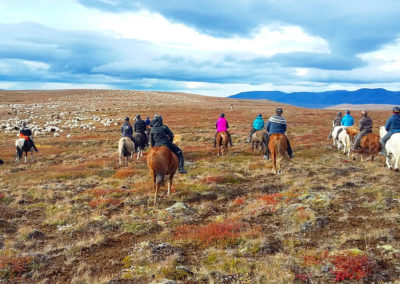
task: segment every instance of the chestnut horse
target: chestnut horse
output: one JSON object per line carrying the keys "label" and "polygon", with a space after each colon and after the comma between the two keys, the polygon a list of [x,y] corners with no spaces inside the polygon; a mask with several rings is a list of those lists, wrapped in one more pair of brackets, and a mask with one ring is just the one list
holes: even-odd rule
{"label": "chestnut horse", "polygon": [[361,154],[361,161],[365,161],[367,156],[370,156],[371,162],[373,162],[374,158],[378,153],[381,149],[380,140],[380,136],[374,133],[370,133],[365,135],[364,135],[361,140],[360,147],[361,145],[361,150],[356,150],[355,153]]}
{"label": "chestnut horse", "polygon": [[[225,155],[226,155],[228,147],[229,137],[227,132],[225,131],[221,131],[217,133],[216,139],[216,143],[218,150],[218,156]],[[222,154],[221,151],[221,146],[223,149]]]}
{"label": "chestnut horse", "polygon": [[288,145],[288,141],[286,136],[283,134],[271,134],[269,139],[268,148],[270,152],[270,156],[273,162],[273,173],[276,174],[280,174],[282,173],[281,166],[281,162],[283,158],[289,160],[289,156],[287,152]]}
{"label": "chestnut horse", "polygon": [[258,149],[259,144],[260,146],[262,153],[264,152],[264,147],[265,143],[264,134],[266,134],[268,133],[264,130],[258,130],[252,134],[252,150],[254,150],[254,147],[257,151]]}
{"label": "chestnut horse", "polygon": [[170,194],[173,178],[175,174],[178,167],[178,158],[169,148],[165,146],[159,147],[153,147],[147,155],[147,163],[153,183],[153,188],[155,192],[154,201],[154,205],[158,204],[157,203],[157,196],[159,188],[163,184],[165,176],[169,177],[168,178],[168,196]]}

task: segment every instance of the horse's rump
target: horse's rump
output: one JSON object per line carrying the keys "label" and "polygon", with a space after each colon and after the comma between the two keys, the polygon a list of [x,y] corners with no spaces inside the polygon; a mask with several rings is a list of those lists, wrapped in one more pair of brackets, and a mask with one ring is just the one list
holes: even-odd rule
{"label": "horse's rump", "polygon": [[144,149],[146,145],[147,139],[147,138],[146,134],[142,133],[136,133],[135,136],[136,143],[136,147],[138,147],[142,149]]}
{"label": "horse's rump", "polygon": [[169,148],[165,146],[159,147],[153,147],[147,156],[147,164],[150,170],[154,170],[156,173],[160,173],[165,175],[168,174],[174,174],[178,166],[178,158]]}
{"label": "horse's rump", "polygon": [[133,151],[134,153],[134,144],[132,140],[128,137],[121,137],[119,141],[119,145],[118,143],[120,154],[121,154],[125,157],[130,156]]}
{"label": "horse's rump", "polygon": [[381,148],[379,135],[378,135],[374,133],[370,133],[365,135],[364,135],[361,140],[360,146],[361,146],[363,152],[367,153],[374,154],[379,152]]}
{"label": "horse's rump", "polygon": [[289,157],[287,152],[288,146],[288,142],[287,137],[283,134],[271,134],[269,140],[268,147],[271,154],[271,155],[276,157],[277,158],[283,157],[288,159]]}
{"label": "horse's rump", "polygon": [[224,145],[222,144],[227,145],[228,143],[229,137],[227,132],[225,131],[219,131],[217,134],[216,141],[217,145]]}
{"label": "horse's rump", "polygon": [[263,142],[264,140],[263,141],[264,137],[264,134],[266,134],[266,131],[262,130],[258,130],[252,134],[252,141],[257,142]]}

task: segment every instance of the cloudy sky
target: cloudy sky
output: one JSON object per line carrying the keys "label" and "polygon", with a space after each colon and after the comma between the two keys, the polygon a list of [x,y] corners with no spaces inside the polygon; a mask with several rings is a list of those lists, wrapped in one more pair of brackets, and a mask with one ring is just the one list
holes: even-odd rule
{"label": "cloudy sky", "polygon": [[317,91],[382,87],[391,90],[400,90],[400,0],[238,0],[56,0],[0,0],[0,89],[112,88],[117,89],[175,91],[218,96],[225,96],[252,90]]}

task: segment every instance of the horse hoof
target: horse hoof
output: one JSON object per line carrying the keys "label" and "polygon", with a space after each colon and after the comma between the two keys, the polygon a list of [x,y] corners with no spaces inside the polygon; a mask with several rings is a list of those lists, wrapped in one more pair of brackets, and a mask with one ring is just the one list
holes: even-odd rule
{"label": "horse hoof", "polygon": [[279,169],[278,174],[282,174],[282,171],[280,170]]}

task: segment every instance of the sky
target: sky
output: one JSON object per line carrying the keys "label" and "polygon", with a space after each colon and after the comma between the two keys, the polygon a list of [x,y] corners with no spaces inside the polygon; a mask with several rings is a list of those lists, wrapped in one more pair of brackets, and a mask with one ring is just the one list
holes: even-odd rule
{"label": "sky", "polygon": [[400,90],[400,0],[268,0],[96,0],[0,0],[0,89],[68,89],[72,88],[119,89],[170,91],[216,96],[227,96],[246,91],[277,91],[291,92],[302,91],[355,90],[361,88],[384,88],[395,91]]}

